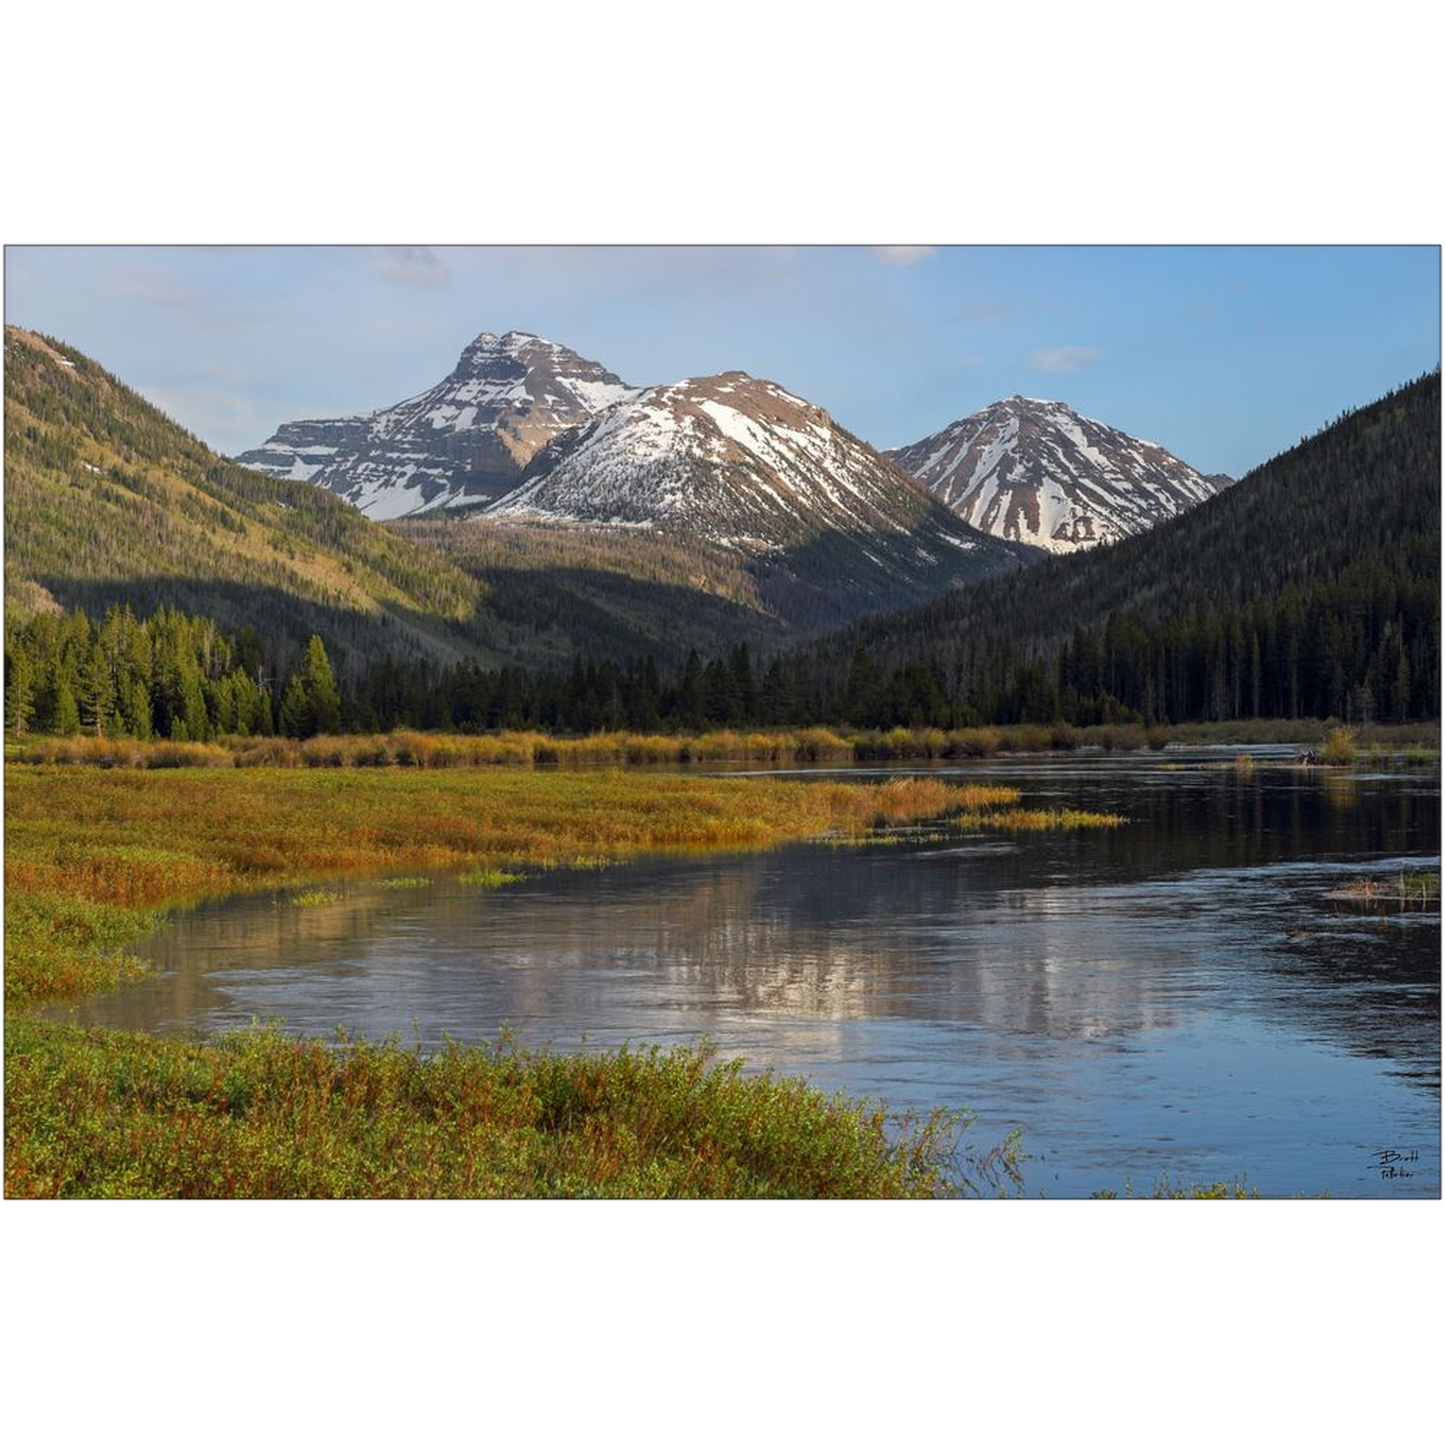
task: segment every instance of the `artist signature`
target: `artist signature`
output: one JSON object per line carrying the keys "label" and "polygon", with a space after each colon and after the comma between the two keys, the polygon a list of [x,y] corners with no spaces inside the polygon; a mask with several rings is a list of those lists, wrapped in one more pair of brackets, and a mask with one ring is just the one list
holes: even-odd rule
{"label": "artist signature", "polygon": [[1380,1179],[1406,1179],[1414,1176],[1419,1158],[1418,1149],[1400,1150],[1387,1148],[1374,1151],[1372,1167],[1378,1172]]}

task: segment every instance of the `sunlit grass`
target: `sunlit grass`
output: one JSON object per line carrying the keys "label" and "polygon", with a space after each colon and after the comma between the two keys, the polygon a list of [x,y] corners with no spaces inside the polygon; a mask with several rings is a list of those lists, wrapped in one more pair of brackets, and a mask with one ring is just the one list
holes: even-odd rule
{"label": "sunlit grass", "polygon": [[1355,735],[1351,730],[1343,728],[1335,728],[1329,734],[1320,750],[1319,757],[1322,764],[1330,766],[1346,766],[1356,761]]}
{"label": "sunlit grass", "polygon": [[512,1049],[449,1049],[429,1057],[393,1044],[302,1042],[263,1029],[198,1043],[21,1022],[6,1025],[6,1195],[12,1197],[810,1197],[903,1198],[981,1192],[1001,1162],[986,1154],[977,1178],[964,1173],[970,1156],[959,1152],[963,1117],[939,1112],[924,1118],[892,1119],[882,1107],[825,1094],[796,1079],[741,1075],[739,1062],[718,1063],[708,1049],[627,1049],[604,1055],[557,1055]]}
{"label": "sunlit grass", "polygon": [[322,907],[341,901],[341,894],[321,889],[314,889],[293,895],[289,900],[292,906],[305,908]]}
{"label": "sunlit grass", "polygon": [[524,874],[511,872],[498,868],[484,868],[471,870],[458,875],[457,881],[463,884],[488,889],[497,889],[523,880]]}
{"label": "sunlit grass", "polygon": [[[749,762],[785,764],[908,761],[966,762],[1006,754],[1034,754],[1095,748],[1110,752],[1164,748],[1168,743],[1316,742],[1332,724],[1313,720],[1259,720],[1228,723],[1144,727],[1136,722],[1092,725],[1022,723],[964,728],[900,727],[884,730],[824,726],[654,734],[614,731],[569,738],[524,729],[480,734],[427,733],[403,729],[384,734],[284,738],[226,737],[206,744],[76,736],[7,741],[6,758],[40,764],[127,769],[274,767],[309,769],[394,767],[428,769],[491,767],[589,768]],[[1373,724],[1355,730],[1362,747],[1406,749],[1408,760],[1425,766],[1439,759],[1439,723]]]}

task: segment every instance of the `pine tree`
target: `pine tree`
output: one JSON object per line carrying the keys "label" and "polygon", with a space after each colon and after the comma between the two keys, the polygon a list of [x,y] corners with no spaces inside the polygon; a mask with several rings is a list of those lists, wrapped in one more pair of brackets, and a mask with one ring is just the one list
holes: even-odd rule
{"label": "pine tree", "polygon": [[125,726],[130,735],[143,740],[151,737],[153,729],[149,692],[144,682],[137,680],[131,688],[125,718]]}
{"label": "pine tree", "polygon": [[110,660],[98,635],[90,647],[81,670],[81,687],[82,715],[85,726],[99,738],[114,714],[116,701],[114,677]]}
{"label": "pine tree", "polygon": [[303,686],[309,710],[310,731],[318,733],[335,733],[340,727],[341,701],[323,643],[318,635],[312,634],[309,640],[303,671]]}
{"label": "pine tree", "polygon": [[25,734],[33,716],[33,672],[30,658],[23,644],[6,654],[9,672],[5,700],[5,729],[18,737]]}
{"label": "pine tree", "polygon": [[210,735],[209,718],[199,673],[191,666],[183,672],[181,679],[181,698],[180,717],[184,722],[187,736],[190,740],[203,741]]}
{"label": "pine tree", "polygon": [[54,710],[53,731],[60,736],[74,735],[80,731],[80,717],[74,695],[68,680],[62,678],[56,687]]}
{"label": "pine tree", "polygon": [[683,726],[695,730],[701,729],[705,723],[705,700],[702,662],[696,650],[691,650],[688,655],[680,684],[677,705],[677,715]]}
{"label": "pine tree", "polygon": [[301,674],[293,674],[289,680],[280,705],[279,728],[283,735],[298,738],[310,737],[316,730],[313,724],[312,713]]}

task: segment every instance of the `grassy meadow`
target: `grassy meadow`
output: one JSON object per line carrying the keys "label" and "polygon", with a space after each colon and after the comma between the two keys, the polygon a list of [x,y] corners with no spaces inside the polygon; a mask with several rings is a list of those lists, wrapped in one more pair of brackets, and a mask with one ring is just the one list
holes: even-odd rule
{"label": "grassy meadow", "polygon": [[[938,1116],[897,1129],[877,1107],[829,1098],[795,1081],[745,1076],[695,1050],[624,1052],[590,1058],[462,1049],[428,1059],[388,1044],[323,1045],[260,1032],[196,1043],[69,1028],[25,1017],[31,1006],[125,984],[143,972],[124,947],[177,907],[236,891],[306,885],[347,873],[390,872],[396,887],[425,887],[431,872],[462,870],[482,886],[501,887],[530,869],[605,865],[646,851],[762,848],[805,838],[865,839],[881,827],[925,822],[1014,830],[1115,824],[1117,819],[1018,808],[1017,790],[914,777],[863,783],[601,771],[255,768],[133,769],[13,764],[6,766],[6,1192],[10,1195],[858,1195],[888,1197],[965,1191],[971,1185],[956,1169],[959,1120]],[[326,890],[311,886],[292,898],[300,906]]]}

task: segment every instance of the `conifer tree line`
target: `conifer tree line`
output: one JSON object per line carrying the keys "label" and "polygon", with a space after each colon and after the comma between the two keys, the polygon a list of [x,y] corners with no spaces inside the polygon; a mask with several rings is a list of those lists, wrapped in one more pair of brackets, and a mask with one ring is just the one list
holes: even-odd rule
{"label": "conifer tree line", "polygon": [[163,608],[144,621],[117,604],[95,625],[83,611],[37,614],[7,637],[5,651],[5,724],[8,734],[49,733],[203,741],[219,735],[267,735],[279,732],[299,737],[341,729],[341,699],[322,640],[313,634],[301,663],[281,685],[267,673],[265,649],[255,629],[247,626],[236,636],[225,636],[211,619]]}
{"label": "conifer tree line", "polygon": [[1367,571],[1305,605],[1288,587],[1276,603],[1146,626],[1114,613],[1098,631],[1079,627],[1053,658],[1038,658],[1004,639],[984,639],[962,652],[952,672],[935,658],[883,668],[860,645],[843,676],[806,653],[755,660],[744,643],[706,660],[694,650],[680,668],[661,670],[655,662],[576,662],[558,673],[380,658],[354,678],[336,683],[322,638],[313,635],[299,665],[286,677],[274,672],[254,627],[228,637],[209,619],[164,608],[145,621],[115,606],[97,626],[82,613],[37,615],[10,636],[5,652],[7,732],[207,739],[218,736],[383,731],[398,727],[469,732],[523,727],[570,733],[842,724],[874,728],[1068,722],[1075,725],[1327,717],[1356,722],[1403,722],[1439,716],[1438,608],[1432,595]]}

